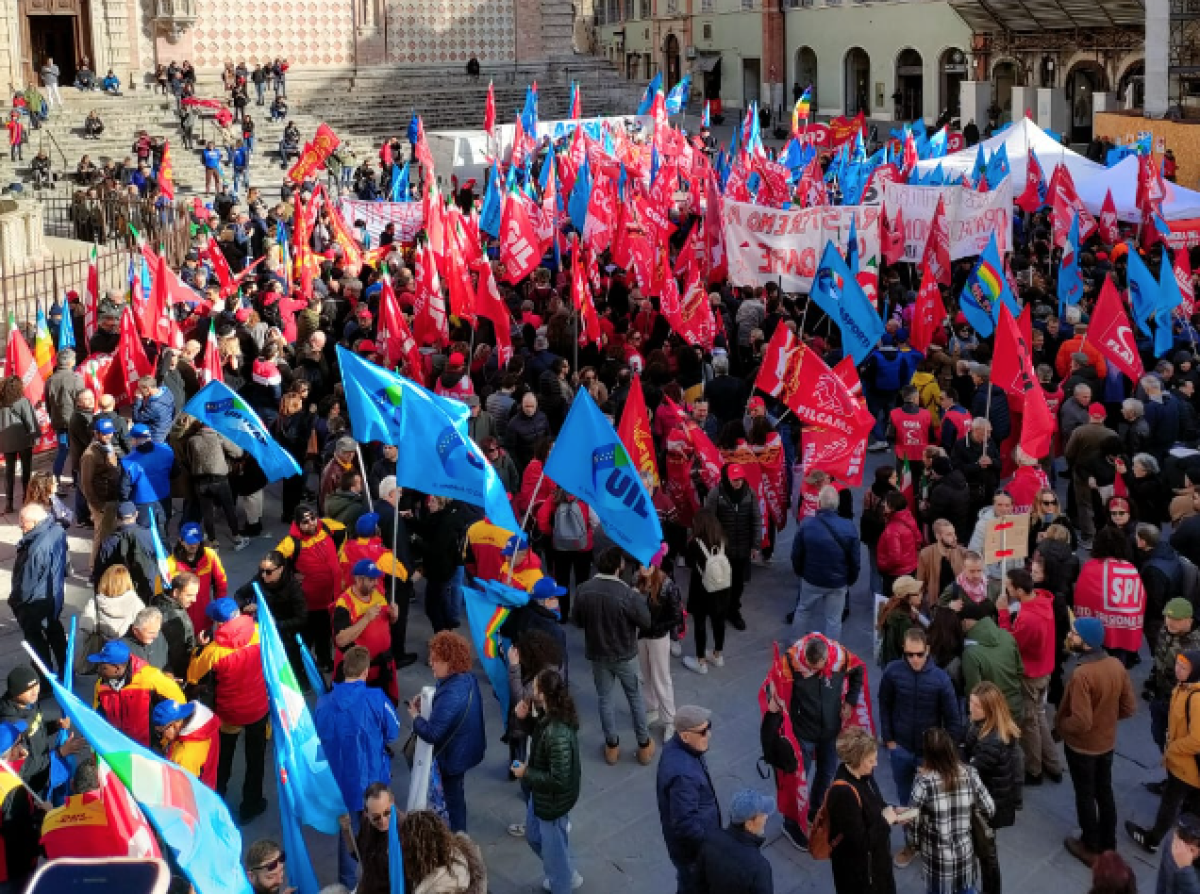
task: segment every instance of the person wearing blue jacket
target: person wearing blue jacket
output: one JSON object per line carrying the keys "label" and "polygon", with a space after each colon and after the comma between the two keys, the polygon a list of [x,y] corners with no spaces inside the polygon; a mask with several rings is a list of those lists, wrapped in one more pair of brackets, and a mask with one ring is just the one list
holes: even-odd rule
{"label": "person wearing blue jacket", "polygon": [[120,460],[128,486],[128,494],[122,494],[138,508],[138,523],[145,527],[149,526],[148,508],[157,504],[156,517],[161,537],[172,515],[171,480],[179,471],[174,451],[164,443],[153,441],[150,427],[143,423],[137,423],[130,428],[130,438],[133,448],[130,454]]}
{"label": "person wearing blue jacket", "polygon": [[222,176],[221,166],[222,154],[215,146],[213,142],[209,140],[202,153],[202,161],[205,172],[205,192],[218,192],[221,186]]}
{"label": "person wearing blue jacket", "polygon": [[440,631],[429,641],[429,661],[437,682],[428,719],[422,716],[421,697],[413,698],[408,707],[413,723],[413,732],[422,740],[431,744],[440,769],[451,831],[466,832],[467,824],[464,782],[466,772],[479,764],[483,759],[486,748],[486,736],[481,694],[472,670],[471,648],[464,637],[451,631]]}
{"label": "person wearing blue jacket", "polygon": [[25,639],[48,667],[55,667],[61,676],[64,669],[67,639],[60,617],[64,603],[65,580],[69,564],[66,532],[40,503],[31,502],[20,510],[18,522],[22,536],[16,545],[16,555],[12,565],[11,588],[8,603]]}
{"label": "person wearing blue jacket", "polygon": [[843,612],[847,605],[849,588],[856,583],[861,565],[859,536],[852,522],[839,515],[840,493],[831,485],[824,485],[818,495],[818,511],[801,522],[793,540],[792,557],[793,570],[802,579],[793,613],[787,617],[788,623],[798,623],[802,633],[817,631],[834,640],[841,639]]}
{"label": "person wearing blue jacket", "polygon": [[[971,413],[974,418],[986,418],[992,423],[992,438],[997,445],[1003,444],[1008,438],[1011,432],[1011,418],[1007,395],[1001,387],[991,382],[991,367],[983,364],[975,363],[970,366],[970,374],[976,386],[976,390],[971,403]],[[989,389],[991,395],[989,403]]]}
{"label": "person wearing blue jacket", "polygon": [[[366,790],[373,783],[389,784],[391,777],[391,759],[386,746],[399,736],[399,723],[391,702],[383,690],[366,684],[371,658],[367,648],[354,646],[345,653],[342,664],[344,682],[335,683],[332,690],[319,698],[314,711],[314,723],[326,757],[346,804],[356,837],[361,824]],[[357,866],[348,849],[345,836],[338,836],[338,881],[353,891],[357,882]]]}
{"label": "person wearing blue jacket", "polygon": [[133,422],[148,426],[152,440],[157,444],[165,443],[167,437],[175,418],[176,410],[174,398],[169,390],[159,385],[153,376],[143,376],[138,382],[137,388],[138,396],[134,401],[132,414]]}
{"label": "person wearing blue jacket", "polygon": [[668,855],[676,870],[677,878],[677,894],[699,894],[700,861],[705,839],[722,828],[720,809],[705,757],[711,741],[711,711],[691,704],[677,707],[674,722],[675,734],[664,744],[657,773],[656,790],[660,821]]}

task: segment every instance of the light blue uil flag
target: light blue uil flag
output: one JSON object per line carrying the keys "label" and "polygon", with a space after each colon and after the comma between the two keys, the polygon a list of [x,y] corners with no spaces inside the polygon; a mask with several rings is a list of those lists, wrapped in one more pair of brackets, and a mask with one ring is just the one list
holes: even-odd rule
{"label": "light blue uil flag", "polygon": [[257,414],[245,401],[222,382],[214,380],[208,383],[185,404],[183,411],[207,425],[254,457],[269,482],[302,474],[299,465],[280,443],[273,439]]}

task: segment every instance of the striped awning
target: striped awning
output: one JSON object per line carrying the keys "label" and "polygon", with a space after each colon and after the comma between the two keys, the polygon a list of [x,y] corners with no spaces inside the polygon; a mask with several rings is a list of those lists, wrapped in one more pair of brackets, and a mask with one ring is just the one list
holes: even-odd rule
{"label": "striped awning", "polygon": [[1118,27],[1123,28],[1132,27],[1145,28],[1145,6],[1143,0],[951,0],[951,5],[974,33],[1054,31]]}

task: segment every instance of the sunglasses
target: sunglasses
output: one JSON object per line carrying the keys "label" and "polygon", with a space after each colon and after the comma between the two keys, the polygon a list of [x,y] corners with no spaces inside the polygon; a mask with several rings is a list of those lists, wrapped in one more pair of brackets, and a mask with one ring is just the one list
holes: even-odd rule
{"label": "sunglasses", "polygon": [[277,869],[286,862],[285,853],[281,851],[276,858],[251,869],[252,872],[271,872]]}
{"label": "sunglasses", "polygon": [[390,818],[390,808],[389,811],[381,813],[368,813],[367,817],[370,822],[375,823],[382,822]]}
{"label": "sunglasses", "polygon": [[710,723],[701,728],[690,730],[688,732],[705,737],[709,736],[711,731],[712,725]]}
{"label": "sunglasses", "polygon": [[263,567],[265,568],[260,568],[260,572],[264,575],[272,575],[278,573],[282,568],[268,567]]}
{"label": "sunglasses", "polygon": [[1114,517],[1121,516],[1128,516],[1130,515],[1129,511],[1125,510],[1117,509],[1113,509],[1110,514]]}
{"label": "sunglasses", "polygon": [[1041,502],[1042,505],[1049,506],[1058,505],[1058,499],[1042,499]]}

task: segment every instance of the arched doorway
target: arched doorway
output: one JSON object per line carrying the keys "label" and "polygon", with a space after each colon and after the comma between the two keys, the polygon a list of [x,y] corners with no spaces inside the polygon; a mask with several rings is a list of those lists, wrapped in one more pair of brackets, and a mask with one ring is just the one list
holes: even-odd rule
{"label": "arched doorway", "polygon": [[680,47],[678,38],[672,33],[668,33],[665,39],[663,48],[664,54],[665,89],[668,91],[678,83],[681,79]]}
{"label": "arched doorway", "polygon": [[958,117],[960,112],[960,100],[961,84],[968,74],[968,62],[965,52],[957,48],[948,48],[941,55],[939,62],[940,89],[939,98],[939,113],[949,112],[952,118]]}
{"label": "arched doorway", "polygon": [[812,106],[814,111],[818,105],[818,66],[817,57],[814,50],[806,45],[796,50],[794,64],[794,84],[798,84],[801,91],[810,85],[812,86],[811,94]]}
{"label": "arched doorway", "polygon": [[858,46],[849,50],[845,56],[844,70],[843,106],[846,114],[852,115],[861,112],[870,115],[870,58],[866,51]]}
{"label": "arched doorway", "polygon": [[[999,119],[1000,123],[1014,120],[1012,105],[1012,88],[1018,85],[1018,69],[1016,63],[1011,60],[1005,60],[996,64],[992,73],[994,102],[1000,110]],[[976,122],[977,126],[987,122]]]}
{"label": "arched doorway", "polygon": [[18,0],[17,8],[20,14],[22,68],[26,82],[30,84],[40,84],[37,74],[48,58],[52,58],[60,70],[59,83],[65,88],[74,82],[78,63],[84,57],[91,59],[93,70],[96,64],[91,49],[92,42],[90,8],[91,4],[83,0]]}
{"label": "arched doorway", "polygon": [[1107,79],[1103,68],[1097,63],[1089,61],[1079,63],[1070,70],[1066,82],[1066,93],[1070,111],[1071,128],[1070,141],[1078,143],[1086,143],[1091,142],[1093,131],[1094,92],[1105,90]]}
{"label": "arched doorway", "polygon": [[1136,62],[1128,67],[1121,76],[1118,86],[1116,100],[1118,108],[1127,109],[1140,109],[1144,107],[1145,80],[1145,66],[1143,62]]}
{"label": "arched doorway", "polygon": [[893,96],[897,120],[908,121],[923,118],[923,63],[920,53],[913,49],[905,49],[896,58],[896,90]]}

